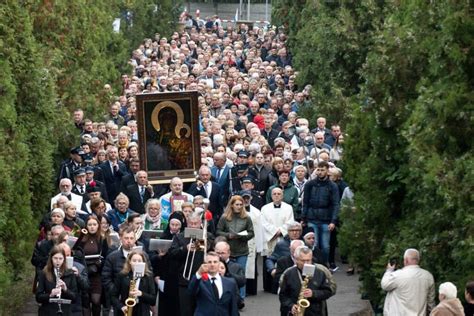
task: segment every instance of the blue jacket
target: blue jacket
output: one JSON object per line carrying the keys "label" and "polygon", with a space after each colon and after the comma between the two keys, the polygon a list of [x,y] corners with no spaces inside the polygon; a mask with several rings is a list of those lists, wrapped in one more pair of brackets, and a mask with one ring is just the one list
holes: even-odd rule
{"label": "blue jacket", "polygon": [[305,220],[325,223],[336,223],[337,221],[339,210],[339,190],[336,184],[327,178],[323,180],[317,178],[309,181],[305,184],[304,189],[303,212],[303,217]]}

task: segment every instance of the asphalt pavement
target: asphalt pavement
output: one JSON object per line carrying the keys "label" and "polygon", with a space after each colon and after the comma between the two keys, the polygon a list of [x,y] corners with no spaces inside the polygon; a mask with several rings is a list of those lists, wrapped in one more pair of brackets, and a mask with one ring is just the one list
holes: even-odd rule
{"label": "asphalt pavement", "polygon": [[[350,276],[346,275],[345,271],[347,266],[339,263],[339,269],[333,274],[337,284],[337,293],[328,300],[328,314],[331,316],[367,316],[371,315],[367,307],[369,302],[361,300],[359,290],[359,283],[357,274]],[[278,295],[267,293],[263,291],[261,275],[259,276],[258,285],[259,289],[258,294],[254,296],[250,296],[245,299],[245,307],[241,312],[241,316],[265,316],[280,315],[279,308],[279,304]],[[19,316],[30,316],[37,315],[37,306],[33,294],[28,301],[20,308]],[[262,267],[261,258],[259,258],[258,267],[260,273]]]}

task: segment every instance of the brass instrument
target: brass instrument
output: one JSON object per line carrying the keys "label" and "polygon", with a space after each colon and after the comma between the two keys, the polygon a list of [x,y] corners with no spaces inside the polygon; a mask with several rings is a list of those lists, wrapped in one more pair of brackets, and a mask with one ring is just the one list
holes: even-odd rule
{"label": "brass instrument", "polygon": [[302,282],[301,289],[299,294],[297,303],[298,307],[298,311],[296,315],[299,316],[304,316],[305,311],[310,305],[310,304],[309,300],[304,298],[303,294],[304,292],[307,288],[310,276],[305,276],[304,280]]}
{"label": "brass instrument", "polygon": [[[206,235],[204,235],[206,231],[202,230],[203,235],[201,239],[196,238],[196,236],[191,236],[190,239],[190,243],[188,244],[192,244],[195,246],[188,249],[185,264],[183,274],[183,278],[189,281],[191,279],[192,269],[194,262],[196,251],[205,251],[207,243],[206,242]],[[191,255],[191,261],[188,265],[189,258]]]}
{"label": "brass instrument", "polygon": [[130,293],[136,290],[136,278],[133,278],[130,282],[129,292],[129,296],[125,301],[125,305],[127,306],[127,316],[132,316],[133,312],[133,308],[137,303],[137,299],[133,296]]}

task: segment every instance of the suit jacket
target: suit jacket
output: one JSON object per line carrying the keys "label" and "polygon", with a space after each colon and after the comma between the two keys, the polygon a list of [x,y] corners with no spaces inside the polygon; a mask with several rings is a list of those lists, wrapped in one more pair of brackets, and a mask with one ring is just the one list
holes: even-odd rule
{"label": "suit jacket", "polygon": [[123,162],[119,161],[118,164],[118,171],[113,174],[109,161],[105,161],[99,165],[99,166],[102,171],[107,192],[110,201],[114,201],[119,192],[120,187],[121,183],[122,177],[128,174],[126,166]]}
{"label": "suit jacket", "polygon": [[218,299],[215,297],[210,280],[197,279],[194,275],[188,287],[188,289],[192,296],[196,297],[197,306],[194,315],[197,316],[235,316],[239,315],[237,307],[237,303],[238,295],[236,282],[231,278],[221,277],[223,290],[222,296]]}
{"label": "suit jacket", "polygon": [[[216,181],[218,183],[222,190],[223,197],[222,199],[223,205],[226,205],[229,197],[229,190],[230,176],[229,174],[230,170],[229,166],[226,165],[221,171],[220,177],[218,181]],[[214,182],[217,176],[217,172],[218,168],[214,165],[211,169],[211,174],[213,178],[212,181],[213,179]]]}
{"label": "suit jacket", "polygon": [[145,204],[152,196],[148,190],[146,189],[144,193],[143,201],[142,203],[141,196],[139,190],[138,184],[135,183],[127,186],[125,192],[122,192],[128,197],[130,202],[129,207],[132,210],[138,213],[143,214],[145,213],[145,209],[144,206]]}
{"label": "suit jacket", "polygon": [[200,195],[209,199],[210,203],[208,209],[213,213],[213,219],[217,222],[221,215],[223,210],[222,201],[222,190],[220,186],[217,182],[211,182],[211,187],[212,187],[210,196],[207,196],[206,192],[204,187],[199,188],[196,183],[192,184],[188,191],[188,193],[194,196]]}

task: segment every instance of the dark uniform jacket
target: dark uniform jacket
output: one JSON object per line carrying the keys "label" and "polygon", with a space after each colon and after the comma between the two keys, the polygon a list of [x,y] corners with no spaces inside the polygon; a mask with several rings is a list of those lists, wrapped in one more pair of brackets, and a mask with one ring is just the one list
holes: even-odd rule
{"label": "dark uniform jacket", "polygon": [[[283,274],[280,281],[280,290],[279,297],[281,305],[280,307],[281,315],[288,315],[293,305],[297,303],[302,284],[301,279],[303,278],[299,269],[295,266],[286,270]],[[318,269],[315,269],[313,277],[309,280],[307,288],[311,289],[313,293],[312,297],[308,298],[310,305],[306,310],[305,316],[313,316],[322,315],[324,306],[323,302],[327,299],[332,296],[332,292],[324,273]]]}

